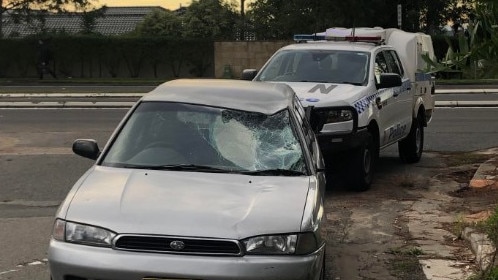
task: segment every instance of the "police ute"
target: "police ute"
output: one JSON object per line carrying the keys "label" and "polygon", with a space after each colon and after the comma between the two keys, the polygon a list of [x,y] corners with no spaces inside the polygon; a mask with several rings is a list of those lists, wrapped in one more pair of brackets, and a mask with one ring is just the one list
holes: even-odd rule
{"label": "police ute", "polygon": [[260,71],[256,69],[247,69],[243,71],[241,79],[277,83],[286,83],[292,87],[309,113],[309,120],[319,140],[321,150],[332,165],[343,166],[347,172],[348,187],[358,191],[363,191],[369,188],[373,179],[373,172],[381,149],[397,143],[400,159],[407,163],[419,162],[423,151],[424,139],[424,129],[432,118],[434,106],[435,79],[430,73],[425,58],[435,59],[431,36],[421,33],[412,33],[392,28],[388,29],[376,28],[330,28],[321,33],[298,35],[293,36],[296,43],[281,48],[265,63]]}

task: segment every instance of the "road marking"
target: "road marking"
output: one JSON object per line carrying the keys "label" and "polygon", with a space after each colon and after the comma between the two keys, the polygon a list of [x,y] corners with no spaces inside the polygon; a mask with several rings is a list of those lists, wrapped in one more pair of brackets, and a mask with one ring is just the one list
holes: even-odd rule
{"label": "road marking", "polygon": [[9,271],[0,272],[0,275],[2,275],[10,273],[20,271],[18,270],[7,270]]}
{"label": "road marking", "polygon": [[73,154],[72,149],[67,147],[0,147],[0,155],[68,155]]}
{"label": "road marking", "polygon": [[0,201],[0,205],[13,205],[18,206],[37,207],[58,207],[61,203],[61,201],[35,201],[17,200],[13,200],[11,201]]}

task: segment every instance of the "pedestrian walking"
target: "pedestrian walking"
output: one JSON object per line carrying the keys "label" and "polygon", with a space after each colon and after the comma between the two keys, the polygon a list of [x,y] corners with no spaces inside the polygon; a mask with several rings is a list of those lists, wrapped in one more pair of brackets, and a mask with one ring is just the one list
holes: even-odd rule
{"label": "pedestrian walking", "polygon": [[53,60],[53,56],[52,52],[44,41],[40,39],[39,41],[38,39],[38,66],[39,78],[42,79],[44,78],[44,74],[46,73],[50,74],[53,78],[57,78],[55,73],[50,66],[50,62]]}

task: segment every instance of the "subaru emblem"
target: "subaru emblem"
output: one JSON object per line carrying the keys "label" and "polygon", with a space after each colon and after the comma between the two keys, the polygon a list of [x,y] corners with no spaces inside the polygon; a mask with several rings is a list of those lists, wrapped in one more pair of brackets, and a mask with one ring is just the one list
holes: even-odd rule
{"label": "subaru emblem", "polygon": [[179,251],[184,249],[185,248],[185,244],[184,242],[175,240],[175,241],[170,242],[170,244],[169,244],[172,249]]}

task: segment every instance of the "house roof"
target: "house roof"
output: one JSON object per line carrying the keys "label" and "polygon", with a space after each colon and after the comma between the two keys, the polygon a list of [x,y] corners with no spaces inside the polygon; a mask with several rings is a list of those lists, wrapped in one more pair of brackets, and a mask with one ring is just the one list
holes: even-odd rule
{"label": "house roof", "polygon": [[[83,31],[81,13],[50,13],[45,16],[45,23],[43,27],[38,20],[28,23],[22,22],[17,24],[9,13],[5,13],[2,20],[4,37],[22,37],[39,33],[43,30],[64,32],[71,33],[77,33]],[[104,35],[117,35],[127,33],[133,31],[139,23],[143,21],[146,15],[157,9],[166,10],[158,6],[137,6],[135,7],[106,7],[103,17],[97,18],[94,32]]]}

